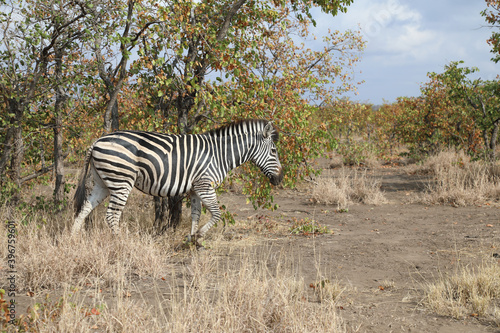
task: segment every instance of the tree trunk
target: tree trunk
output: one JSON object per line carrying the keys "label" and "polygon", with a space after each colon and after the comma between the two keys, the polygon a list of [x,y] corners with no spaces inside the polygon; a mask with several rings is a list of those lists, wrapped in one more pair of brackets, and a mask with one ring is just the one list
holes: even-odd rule
{"label": "tree trunk", "polygon": [[13,191],[12,195],[11,204],[13,205],[17,205],[20,199],[21,177],[21,165],[23,160],[24,154],[24,145],[23,141],[22,132],[21,122],[19,121],[14,128],[13,143],[13,150],[11,160],[10,177],[14,183],[16,187]]}
{"label": "tree trunk", "polygon": [[183,196],[176,196],[172,197],[163,198],[159,197],[154,197],[155,211],[155,215],[154,228],[157,234],[160,235],[164,234],[168,229],[172,228],[174,229],[178,227],[181,221],[182,213],[182,204]]}
{"label": "tree trunk", "polygon": [[117,102],[118,95],[120,88],[112,86],[108,86],[109,96],[110,94],[110,100],[108,101],[104,115],[104,131],[106,134],[112,132],[119,130],[118,106],[118,100]]}
{"label": "tree trunk", "polygon": [[500,119],[497,119],[497,120],[493,122],[493,128],[492,132],[489,146],[490,150],[490,158],[491,162],[495,162],[496,158],[496,151],[498,138],[500,123]]}
{"label": "tree trunk", "polygon": [[65,183],[63,171],[64,167],[64,159],[62,149],[63,136],[62,125],[62,118],[61,114],[56,114],[55,125],[54,130],[54,162],[55,182],[55,186],[53,195],[55,204],[58,205],[64,201],[65,195],[64,193]]}
{"label": "tree trunk", "polygon": [[168,207],[168,202],[167,198],[165,198],[154,196],[154,206],[155,218],[153,226],[156,234],[161,235],[165,233],[167,229],[168,223],[167,215]]}
{"label": "tree trunk", "polygon": [[62,127],[63,123],[62,115],[62,111],[66,98],[64,91],[61,85],[62,83],[62,49],[57,48],[55,52],[56,63],[55,72],[55,78],[57,86],[56,89],[56,99],[54,107],[54,113],[55,115],[53,133],[54,131],[54,161],[55,183],[54,191],[53,194],[54,202],[58,207],[64,200],[64,192],[65,182],[63,172],[64,167],[63,162],[64,159],[62,151],[63,133]]}
{"label": "tree trunk", "polygon": [[118,131],[119,129],[119,120],[118,107],[118,103],[116,99],[113,105],[111,113],[111,127],[112,131]]}
{"label": "tree trunk", "polygon": [[11,153],[13,145],[14,127],[9,127],[7,130],[4,143],[4,151],[3,149],[2,155],[0,159],[0,184],[3,188],[3,179],[6,173],[7,164],[11,157]]}
{"label": "tree trunk", "polygon": [[[17,205],[20,199],[21,177],[21,166],[24,156],[24,146],[22,132],[22,125],[24,106],[25,104],[15,98],[8,98],[7,101],[10,113],[12,114],[10,121],[10,127],[6,134],[5,150],[4,151],[0,163],[1,171],[6,173],[15,186],[8,194],[11,197],[9,201],[12,205]],[[10,160],[10,167],[7,171],[7,164]]]}

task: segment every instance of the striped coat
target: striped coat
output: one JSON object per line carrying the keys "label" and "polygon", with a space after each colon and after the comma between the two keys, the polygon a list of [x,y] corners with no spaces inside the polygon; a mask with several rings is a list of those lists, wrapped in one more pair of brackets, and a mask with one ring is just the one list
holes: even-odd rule
{"label": "striped coat", "polygon": [[[192,221],[191,236],[201,238],[220,218],[220,212],[217,201],[215,190],[224,180],[229,171],[248,161],[253,161],[271,181],[275,185],[279,184],[283,175],[275,144],[278,140],[278,132],[271,123],[264,120],[243,120],[202,134],[176,135],[137,131],[120,131],[106,135],[97,140],[89,149],[85,161],[84,174],[75,194],[75,204],[76,216],[72,231],[75,233],[79,231],[86,216],[109,195],[110,199],[106,214],[106,220],[113,232],[118,232],[121,214],[133,186],[145,193],[155,196],[164,197],[190,193],[191,197]],[[198,224],[202,202],[212,214],[210,221],[198,231]],[[90,170],[95,184],[90,194],[86,196],[85,179]]]}

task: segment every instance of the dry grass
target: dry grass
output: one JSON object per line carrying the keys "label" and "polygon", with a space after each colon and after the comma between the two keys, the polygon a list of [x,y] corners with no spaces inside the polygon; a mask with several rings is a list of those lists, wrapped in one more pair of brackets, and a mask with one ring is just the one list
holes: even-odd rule
{"label": "dry grass", "polygon": [[[191,267],[193,279],[192,286],[183,294],[183,299],[175,303],[171,310],[173,317],[183,318],[182,322],[172,323],[169,331],[184,332],[188,331],[229,332],[323,332],[327,331],[342,332],[344,328],[341,320],[336,313],[335,299],[328,301],[324,298],[321,304],[311,303],[303,279],[297,276],[292,271],[282,268],[290,265],[283,264],[274,269],[269,268],[269,254],[243,253],[238,261],[231,263],[220,261],[213,257],[207,256],[196,257]],[[205,278],[209,275],[225,277],[214,283]],[[278,262],[284,262],[282,257]]]}
{"label": "dry grass", "polygon": [[[210,250],[199,252],[174,247],[172,239],[182,239],[188,227],[169,236],[155,238],[135,230],[137,225],[128,233],[113,236],[106,226],[72,237],[64,226],[71,224],[71,212],[52,216],[43,212],[24,218],[22,214],[0,207],[0,217],[17,221],[16,260],[18,295],[34,292],[33,301],[38,303],[18,322],[17,327],[29,332],[93,332],[97,331],[116,332],[289,332],[345,332],[346,328],[337,313],[336,299],[344,289],[333,280],[314,293],[300,275],[294,261],[288,263],[284,255],[271,247],[251,246],[247,240],[240,240],[245,246],[234,246],[239,240],[226,241],[216,229],[211,233]],[[129,216],[139,224],[141,213],[131,211]],[[6,245],[5,225],[0,230],[0,241]],[[0,250],[3,260],[7,257],[4,245]]]}
{"label": "dry grass", "polygon": [[[0,217],[4,221],[8,220],[17,221],[16,228],[16,266],[18,271],[17,286],[22,286],[24,291],[36,292],[47,289],[60,288],[66,285],[105,286],[111,286],[123,280],[121,276],[140,278],[147,276],[157,278],[170,268],[164,263],[172,251],[172,247],[166,238],[156,240],[148,234],[136,232],[132,233],[124,232],[117,236],[112,235],[108,227],[96,228],[89,232],[83,232],[76,236],[70,236],[67,226],[72,224],[72,212],[68,211],[57,214],[46,212],[42,210],[32,211],[27,215],[17,210],[3,207],[0,211]],[[1,247],[0,254],[5,258],[7,247]]]}
{"label": "dry grass", "polygon": [[[167,321],[165,314],[157,313],[151,305],[122,296],[117,296],[114,302],[108,304],[99,292],[91,293],[76,293],[66,289],[59,299],[52,301],[49,297],[33,306],[28,313],[22,315],[16,327],[10,326],[11,332],[17,332],[16,328],[22,328],[22,332],[130,332],[142,331],[147,332],[161,332]],[[82,300],[91,296],[93,300],[89,305]]]}
{"label": "dry grass", "polygon": [[20,228],[18,237],[19,251],[24,254],[17,263],[21,273],[19,283],[31,291],[61,287],[63,283],[78,284],[84,284],[90,286],[110,286],[119,282],[122,274],[128,277],[135,276],[139,278],[147,276],[156,278],[162,275],[168,267],[164,264],[169,252],[169,246],[165,244],[160,244],[147,235],[135,234],[123,234],[114,237],[108,229],[97,230],[74,237],[67,232],[52,237],[45,229],[34,229],[30,225]]}
{"label": "dry grass", "polygon": [[500,299],[500,267],[497,262],[489,258],[479,267],[462,266],[455,274],[442,276],[437,282],[429,283],[425,286],[426,293],[423,304],[438,314],[460,319],[467,317],[476,317],[500,325],[500,312],[498,307]]}
{"label": "dry grass", "polygon": [[114,332],[293,332],[346,332],[345,327],[337,314],[336,305],[333,299],[324,297],[321,303],[307,301],[309,296],[304,285],[304,281],[289,271],[271,270],[267,267],[268,261],[254,253],[244,253],[238,262],[223,261],[209,254],[194,255],[192,261],[186,268],[179,286],[173,283],[166,287],[158,285],[147,295],[143,295],[139,301],[118,295],[116,302],[108,302],[98,293],[94,293],[95,300],[90,304],[83,303],[81,295],[66,291],[59,301],[48,302],[35,308],[31,313],[31,317],[24,317],[23,322],[37,332],[90,332],[96,330]]}
{"label": "dry grass", "polygon": [[445,150],[434,156],[429,157],[423,164],[413,171],[415,172],[434,175],[435,180],[428,185],[427,193],[422,197],[422,201],[426,203],[436,204],[450,204],[456,206],[463,206],[481,204],[491,200],[497,200],[500,196],[500,166],[479,161],[471,161],[470,157],[462,151]]}
{"label": "dry grass", "polygon": [[378,205],[386,202],[383,192],[380,190],[381,184],[379,180],[368,178],[365,171],[358,171],[348,172],[344,167],[340,172],[339,176],[335,178],[331,177],[318,179],[317,184],[313,187],[312,194],[312,202],[331,205],[337,205],[338,210],[346,210],[351,203],[356,202]]}

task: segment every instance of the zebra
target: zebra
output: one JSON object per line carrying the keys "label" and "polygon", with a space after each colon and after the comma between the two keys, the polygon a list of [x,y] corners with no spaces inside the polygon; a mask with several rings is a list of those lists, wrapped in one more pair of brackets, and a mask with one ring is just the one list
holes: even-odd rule
{"label": "zebra", "polygon": [[[75,218],[71,234],[78,233],[85,219],[105,198],[110,197],[106,213],[106,221],[114,234],[118,233],[121,214],[133,187],[149,195],[161,197],[174,196],[189,193],[191,201],[191,232],[187,240],[200,240],[212,226],[220,220],[221,212],[219,208],[215,190],[223,182],[229,171],[248,161],[253,161],[268,178],[273,185],[277,185],[283,180],[283,171],[278,155],[275,143],[279,142],[279,132],[271,122],[260,119],[249,119],[232,123],[201,134],[176,135],[142,131],[119,131],[103,136],[94,142],[88,150],[84,162],[83,174],[74,197]],[[198,223],[201,213],[202,203],[211,214],[211,219],[198,230]],[[88,196],[86,189],[86,179],[90,169],[95,185]]]}

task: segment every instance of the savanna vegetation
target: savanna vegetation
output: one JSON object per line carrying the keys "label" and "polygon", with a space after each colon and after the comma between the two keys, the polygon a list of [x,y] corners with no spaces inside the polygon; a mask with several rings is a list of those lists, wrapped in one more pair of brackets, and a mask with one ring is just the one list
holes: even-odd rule
{"label": "savanna vegetation", "polygon": [[[265,118],[273,121],[285,135],[281,145],[283,163],[290,166],[284,180],[285,186],[293,186],[296,180],[315,171],[303,161],[320,154],[334,144],[333,136],[324,125],[311,124],[311,115],[316,107],[308,101],[333,100],[343,92],[355,89],[351,76],[364,44],[358,31],[328,31],[317,50],[306,48],[302,42],[312,38],[307,29],[314,22],[310,12],[311,5],[333,14],[345,10],[351,1],[275,2],[242,0],[235,3],[224,1],[181,2],[133,1],[92,2],[66,1],[3,1],[1,21],[1,91],[2,96],[0,178],[3,203],[20,204],[20,190],[33,184],[32,180],[48,174],[54,177],[53,208],[62,209],[71,186],[64,177],[64,164],[80,161],[90,143],[101,135],[120,128],[184,133],[198,133],[236,119],[249,118]],[[248,166],[241,174],[246,193],[250,194],[256,204],[270,207],[270,186]],[[169,205],[159,204],[157,218],[165,216],[161,208]],[[173,198],[170,202],[183,202]]]}
{"label": "savanna vegetation", "polygon": [[[0,289],[0,310],[2,329],[14,332],[130,332],[134,331],[157,332],[340,332],[357,330],[343,321],[338,300],[350,302],[356,289],[342,283],[319,261],[314,263],[314,282],[301,277],[300,263],[283,250],[262,245],[261,237],[312,237],[335,234],[332,228],[316,222],[316,210],[346,215],[354,205],[392,205],[382,189],[382,179],[373,176],[373,170],[393,166],[404,167],[404,173],[423,177],[424,190],[408,198],[407,203],[468,207],[497,205],[500,196],[499,133],[500,119],[500,81],[475,79],[477,69],[457,60],[444,65],[443,73],[429,73],[418,97],[400,97],[397,101],[379,106],[349,100],[342,95],[357,88],[353,74],[365,45],[359,31],[329,31],[313,50],[305,43],[316,38],[308,30],[315,22],[311,10],[317,6],[333,16],[348,9],[353,0],[329,1],[148,1],[77,1],[55,0],[32,1],[0,0],[0,194],[1,244],[16,240],[14,253],[7,245],[0,247],[1,271],[15,263],[17,294],[36,299],[26,312],[18,312],[14,323],[9,324],[9,288]],[[132,195],[123,216],[129,229],[114,237],[98,217],[87,232],[72,238],[67,231],[72,222],[71,199],[87,147],[101,135],[121,128],[186,134],[199,133],[244,117],[271,119],[281,131],[279,154],[286,171],[282,185],[275,190],[252,164],[244,165],[228,178],[221,190],[243,195],[256,207],[277,209],[276,192],[305,189],[307,201],[314,205],[312,218],[258,216],[242,220],[223,205],[226,222],[237,222],[233,230],[217,228],[207,239],[207,250],[199,253],[182,241],[187,232],[186,198],[153,199],[139,194]],[[435,313],[456,318],[485,318],[491,325],[500,323],[498,305],[500,281],[497,264],[488,258],[472,269],[467,265],[423,284],[417,302]],[[487,1],[483,17],[498,29],[500,1]],[[499,61],[499,35],[494,28],[490,41],[495,62]],[[391,281],[384,281],[378,290],[396,288]],[[318,158],[328,161],[326,167],[317,167]]]}

